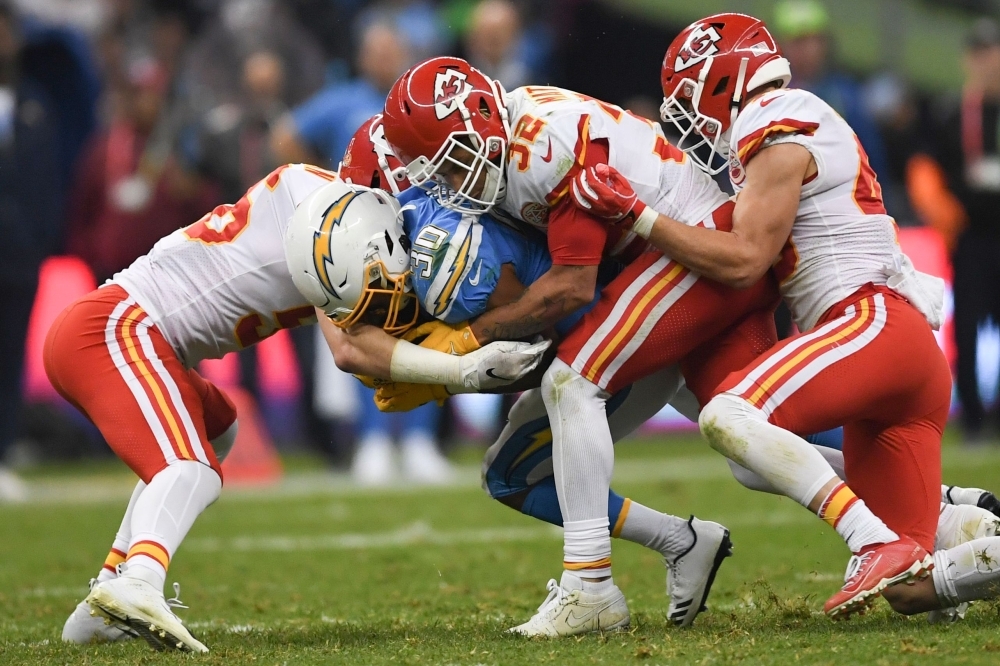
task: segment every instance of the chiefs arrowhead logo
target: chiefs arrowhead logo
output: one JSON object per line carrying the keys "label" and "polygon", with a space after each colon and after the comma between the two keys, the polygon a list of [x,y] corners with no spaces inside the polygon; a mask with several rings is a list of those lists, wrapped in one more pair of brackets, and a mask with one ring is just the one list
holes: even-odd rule
{"label": "chiefs arrowhead logo", "polygon": [[436,116],[439,120],[443,119],[465,105],[465,101],[471,92],[471,87],[466,80],[466,74],[454,69],[448,69],[443,72],[438,72],[435,79],[434,102]]}
{"label": "chiefs arrowhead logo", "polygon": [[719,51],[717,43],[721,40],[721,36],[713,26],[704,27],[700,26],[692,30],[684,44],[677,55],[674,66],[675,71],[682,71],[713,55]]}

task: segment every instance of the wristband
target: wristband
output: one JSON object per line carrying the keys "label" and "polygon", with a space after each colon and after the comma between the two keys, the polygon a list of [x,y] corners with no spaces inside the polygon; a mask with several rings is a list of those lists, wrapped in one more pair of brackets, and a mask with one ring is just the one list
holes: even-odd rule
{"label": "wristband", "polygon": [[394,346],[390,362],[390,378],[397,382],[426,383],[454,386],[462,384],[461,371],[461,357],[422,347],[400,339]]}
{"label": "wristband", "polygon": [[632,226],[632,231],[644,239],[648,240],[655,222],[658,218],[659,214],[652,207],[644,206],[642,211],[636,218]]}

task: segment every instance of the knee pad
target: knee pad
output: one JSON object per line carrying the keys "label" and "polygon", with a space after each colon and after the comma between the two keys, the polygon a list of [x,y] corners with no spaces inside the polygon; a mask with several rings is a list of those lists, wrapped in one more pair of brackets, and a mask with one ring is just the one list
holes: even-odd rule
{"label": "knee pad", "polygon": [[746,447],[745,437],[736,434],[751,421],[766,421],[761,413],[740,397],[723,392],[710,400],[699,416],[698,422],[701,433],[709,442],[713,449],[734,460],[742,460]]}
{"label": "knee pad", "polygon": [[595,384],[586,379],[557,357],[543,376],[540,388],[546,409],[550,409],[562,400],[570,398],[595,399],[605,403],[610,395]]}

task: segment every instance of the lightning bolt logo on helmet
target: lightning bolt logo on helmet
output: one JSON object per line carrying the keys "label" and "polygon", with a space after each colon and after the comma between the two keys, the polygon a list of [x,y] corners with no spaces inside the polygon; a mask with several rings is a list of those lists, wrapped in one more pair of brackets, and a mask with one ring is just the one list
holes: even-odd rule
{"label": "lightning bolt logo on helmet", "polygon": [[436,74],[434,86],[434,105],[436,117],[440,120],[461,109],[465,109],[465,101],[473,89],[467,82],[466,74],[455,69],[450,68]]}
{"label": "lightning bolt logo on helmet", "polygon": [[333,264],[329,235],[332,229],[340,224],[343,214],[350,202],[358,196],[358,192],[352,191],[331,204],[323,214],[323,220],[318,230],[314,232],[313,245],[313,259],[317,277],[326,291],[339,298],[338,293],[333,285],[329,275],[329,269]]}
{"label": "lightning bolt logo on helmet", "polygon": [[703,61],[719,51],[717,43],[721,40],[721,36],[714,26],[709,25],[707,28],[698,26],[690,33],[687,40],[676,56],[674,67],[675,71],[681,71]]}

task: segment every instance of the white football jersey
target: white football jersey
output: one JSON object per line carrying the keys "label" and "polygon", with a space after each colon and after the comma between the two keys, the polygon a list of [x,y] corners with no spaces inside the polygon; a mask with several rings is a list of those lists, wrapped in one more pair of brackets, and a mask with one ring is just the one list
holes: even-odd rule
{"label": "white football jersey", "polygon": [[809,149],[819,172],[803,183],[798,211],[790,236],[774,268],[782,295],[799,330],[808,331],[828,309],[869,282],[886,285],[886,269],[895,266],[901,254],[894,220],[886,214],[879,185],[865,153],[852,129],[830,106],[810,92],[796,89],[770,91],[752,101],[738,116],[733,126],[729,159],[730,180],[738,194],[745,182],[745,166],[760,149],[779,143],[795,143]]}
{"label": "white football jersey", "polygon": [[686,155],[667,142],[659,125],[625,111],[619,107],[564,89],[542,86],[525,86],[507,94],[507,106],[513,131],[508,154],[506,193],[501,209],[543,231],[547,229],[549,209],[567,195],[577,166],[585,163],[588,140],[604,139],[608,142],[610,164],[627,178],[642,201],[659,212],[688,224],[711,221],[711,212],[727,201],[727,196],[712,179],[696,167]]}
{"label": "white football jersey", "polygon": [[219,206],[192,225],[176,231],[157,242],[149,252],[109,281],[121,285],[147,313],[187,368],[204,359],[219,357],[259,342],[281,329],[315,322],[315,310],[297,290],[286,265],[283,241],[288,222],[298,204],[314,191],[336,177],[332,172],[300,164],[280,167],[250,189],[236,204]]}

